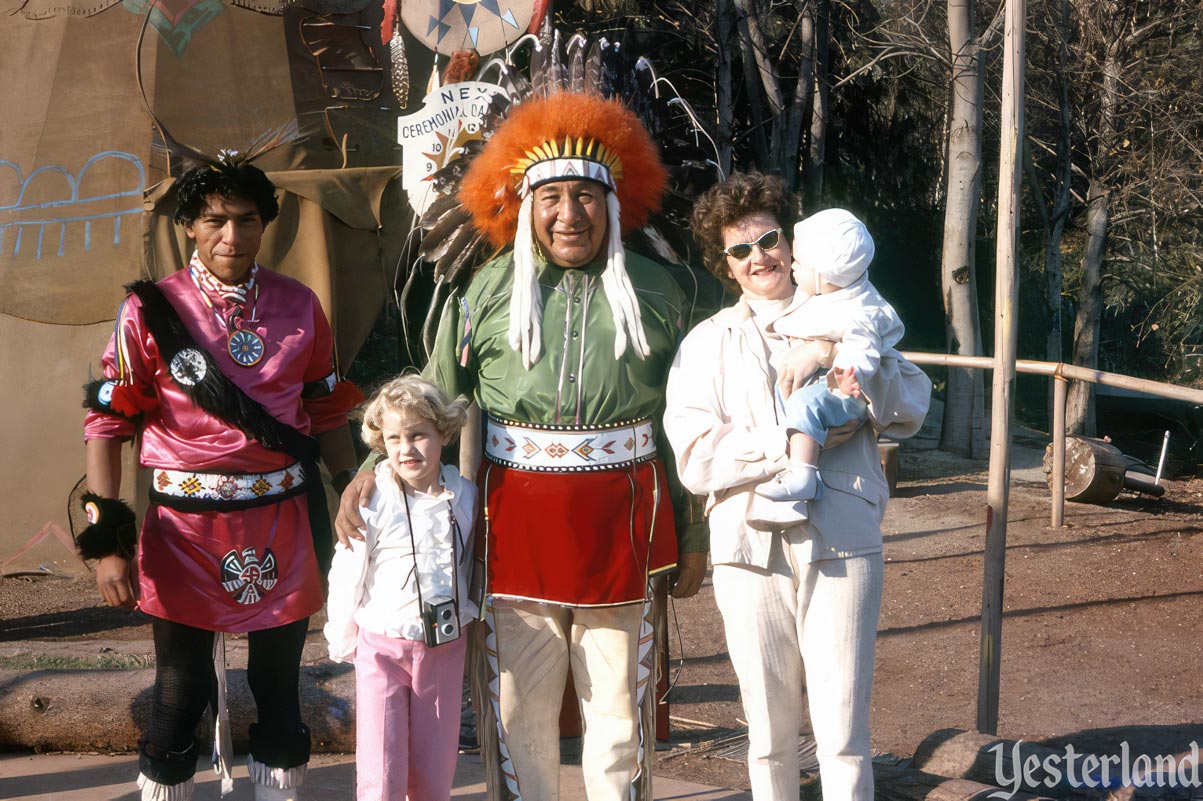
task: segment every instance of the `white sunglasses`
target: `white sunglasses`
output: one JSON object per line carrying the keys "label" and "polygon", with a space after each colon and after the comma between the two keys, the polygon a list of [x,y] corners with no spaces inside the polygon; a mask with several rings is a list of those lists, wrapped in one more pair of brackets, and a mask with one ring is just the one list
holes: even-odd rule
{"label": "white sunglasses", "polygon": [[727,255],[741,261],[751,256],[753,246],[757,246],[763,251],[768,251],[778,246],[782,232],[782,228],[776,228],[766,232],[753,242],[732,244],[722,250]]}

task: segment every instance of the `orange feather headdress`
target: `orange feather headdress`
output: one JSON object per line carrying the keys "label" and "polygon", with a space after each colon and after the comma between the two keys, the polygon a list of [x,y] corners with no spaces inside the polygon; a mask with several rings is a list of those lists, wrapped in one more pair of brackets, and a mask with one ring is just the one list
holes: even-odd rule
{"label": "orange feather headdress", "polygon": [[541,351],[542,292],[538,283],[532,219],[532,192],[538,185],[561,180],[593,180],[607,187],[607,224],[606,267],[600,281],[615,321],[615,359],[621,358],[630,345],[640,360],[649,354],[638,300],[626,269],[622,236],[643,225],[650,214],[657,210],[667,182],[667,173],[659,159],[658,150],[636,116],[619,102],[588,94],[559,92],[544,98],[525,101],[501,124],[470,167],[460,187],[459,199],[486,237],[498,248],[513,244],[513,288],[510,301],[508,339],[512,348],[521,353],[526,369],[539,360]]}
{"label": "orange feather headdress", "polygon": [[[539,183],[582,177],[600,181],[615,191],[621,211],[621,225],[623,235],[642,226],[658,208],[667,183],[667,174],[659,159],[658,150],[636,116],[617,101],[586,94],[559,92],[548,97],[529,100],[520,104],[500,126],[468,170],[458,194],[462,204],[473,216],[476,227],[497,247],[507,247],[514,242],[523,194]],[[586,162],[583,169],[590,174],[576,176],[577,162]]]}

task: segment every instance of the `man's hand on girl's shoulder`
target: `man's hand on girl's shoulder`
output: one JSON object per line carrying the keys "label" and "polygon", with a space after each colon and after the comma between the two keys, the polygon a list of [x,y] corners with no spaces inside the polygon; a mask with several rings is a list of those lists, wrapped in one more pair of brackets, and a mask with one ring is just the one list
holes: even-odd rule
{"label": "man's hand on girl's shoulder", "polygon": [[369,504],[376,487],[374,471],[360,471],[347,485],[340,497],[338,509],[335,520],[335,532],[339,542],[350,550],[354,550],[352,540],[365,541],[366,525],[360,513],[360,507]]}

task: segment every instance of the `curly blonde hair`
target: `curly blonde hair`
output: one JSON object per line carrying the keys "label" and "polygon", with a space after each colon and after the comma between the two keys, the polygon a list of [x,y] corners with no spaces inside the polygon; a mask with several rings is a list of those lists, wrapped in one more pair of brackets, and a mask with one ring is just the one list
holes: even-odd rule
{"label": "curly blonde hair", "polygon": [[372,450],[383,453],[385,449],[382,432],[382,420],[386,411],[414,415],[432,422],[446,443],[454,442],[465,422],[469,402],[463,395],[451,402],[440,388],[416,375],[403,375],[389,381],[376,392],[365,408],[361,428],[362,439]]}

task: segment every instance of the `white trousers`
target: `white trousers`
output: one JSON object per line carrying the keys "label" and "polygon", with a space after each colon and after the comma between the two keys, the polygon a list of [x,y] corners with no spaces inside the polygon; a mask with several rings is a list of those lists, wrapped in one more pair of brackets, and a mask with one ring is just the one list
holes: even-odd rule
{"label": "white trousers", "polygon": [[555,801],[559,796],[560,733],[559,716],[569,665],[580,701],[583,725],[582,766],[588,801],[630,801],[644,753],[641,744],[639,697],[640,679],[641,631],[645,611],[642,603],[603,608],[575,608],[532,602],[496,601],[493,609],[496,634],[500,728],[523,801]]}
{"label": "white trousers", "polygon": [[749,725],[749,778],[755,801],[797,801],[799,789],[798,745],[802,711],[803,671],[819,762],[823,801],[873,801],[869,719],[875,640],[882,593],[883,563],[881,554],[806,563],[800,555],[800,542],[790,542],[801,529],[775,536],[769,570],[744,565],[720,564],[713,567],[713,584]]}

